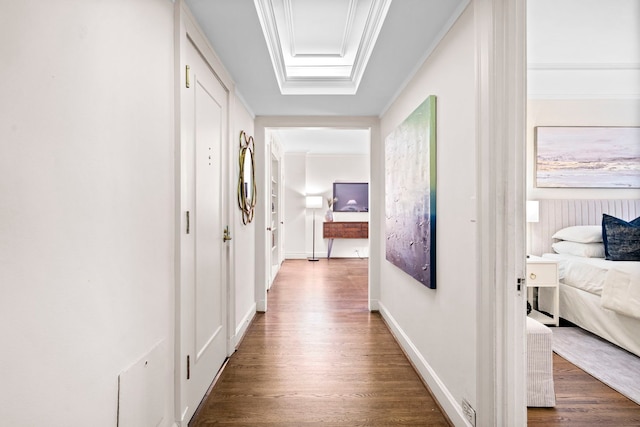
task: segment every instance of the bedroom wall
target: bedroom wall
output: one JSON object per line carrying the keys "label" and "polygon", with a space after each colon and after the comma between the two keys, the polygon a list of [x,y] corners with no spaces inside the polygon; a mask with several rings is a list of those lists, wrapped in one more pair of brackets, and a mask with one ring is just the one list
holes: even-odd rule
{"label": "bedroom wall", "polygon": [[[255,220],[245,225],[242,220],[242,214],[236,202],[232,207],[234,220],[233,240],[234,256],[234,285],[235,303],[234,307],[235,313],[235,333],[234,340],[236,345],[244,334],[256,311],[255,284],[255,262],[253,257],[256,252],[255,235],[256,231]],[[254,115],[241,101],[240,97],[235,97],[235,103],[232,115],[232,130],[231,134],[234,138],[232,142],[232,166],[230,170],[232,171],[231,184],[235,188],[239,174],[239,135],[242,130],[249,136],[254,136]]]}
{"label": "bedroom wall", "polygon": [[[304,210],[305,191],[310,195],[322,195],[325,200],[332,195],[333,183],[337,181],[350,182],[369,182],[370,174],[369,155],[344,154],[340,155],[330,154],[325,155],[298,153],[285,153],[285,225],[285,259],[307,258],[312,252],[312,239],[313,212]],[[369,257],[369,242],[365,239],[335,239],[332,250],[332,257]],[[328,248],[328,240],[322,238],[324,215],[328,208],[325,201],[323,208],[316,211],[316,229],[315,250],[316,256],[326,257]],[[334,221],[369,221],[369,213],[343,213],[335,212]]]}
{"label": "bedroom wall", "polygon": [[535,145],[534,130],[536,126],[640,126],[640,99],[529,99],[527,106],[527,198],[531,200],[544,199],[636,199],[640,198],[640,189],[581,189],[535,188]]}
{"label": "bedroom wall", "polygon": [[[428,289],[386,260],[382,252],[380,310],[416,366],[455,425],[466,425],[460,407],[462,399],[466,399],[476,408],[476,311],[478,280],[477,274],[476,227],[474,220],[474,197],[476,193],[475,101],[475,73],[474,50],[475,45],[474,6],[472,1],[436,49],[381,119],[382,141],[390,133],[429,95],[437,95],[437,290]],[[380,233],[384,236],[384,225],[381,225]]]}
{"label": "bedroom wall", "polygon": [[174,3],[168,0],[108,1],[25,1],[6,3],[0,16],[2,75],[0,82],[0,169],[4,177],[0,182],[0,305],[2,349],[0,368],[0,420],[4,426],[116,426],[117,419],[118,375],[159,343],[160,378],[154,378],[161,401],[162,427],[173,423],[174,261],[174,80],[173,31]]}
{"label": "bedroom wall", "polygon": [[640,3],[635,0],[538,0],[527,2],[527,90],[528,94],[527,117],[527,199],[609,199],[640,198],[640,189],[552,189],[535,187],[535,156],[534,127],[539,126],[640,126],[640,40],[638,36],[640,28]]}

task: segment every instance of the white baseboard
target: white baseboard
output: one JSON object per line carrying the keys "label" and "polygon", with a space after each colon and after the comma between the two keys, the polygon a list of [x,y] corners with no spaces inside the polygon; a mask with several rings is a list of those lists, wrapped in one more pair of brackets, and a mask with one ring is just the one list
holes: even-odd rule
{"label": "white baseboard", "polygon": [[250,324],[256,313],[256,303],[254,303],[246,313],[240,323],[236,326],[234,339],[233,340],[233,345],[235,349],[244,336]]}
{"label": "white baseboard", "polygon": [[[312,253],[285,253],[285,259],[307,259],[312,257]],[[327,256],[327,251],[319,252],[317,250],[315,254],[316,258],[326,258]]]}
{"label": "white baseboard", "polygon": [[[337,251],[337,252],[332,253],[332,257],[337,259],[342,258],[352,258],[367,259],[370,257],[367,255],[358,255],[354,253],[349,253]],[[285,253],[285,259],[306,259],[311,258],[312,254],[310,253]],[[315,256],[322,259],[327,258],[327,254],[326,250],[321,252],[316,252]]]}
{"label": "white baseboard", "polygon": [[307,258],[307,254],[305,253],[299,253],[295,252],[297,253],[285,253],[284,255],[285,259],[305,259]]}
{"label": "white baseboard", "polygon": [[379,300],[375,299],[371,299],[369,302],[369,310],[372,311],[379,311],[380,309]]}
{"label": "white baseboard", "polygon": [[376,301],[381,314],[389,326],[396,339],[405,352],[432,393],[453,424],[457,426],[472,427],[465,417],[460,404],[455,399],[446,386],[405,333],[386,308],[382,302]]}

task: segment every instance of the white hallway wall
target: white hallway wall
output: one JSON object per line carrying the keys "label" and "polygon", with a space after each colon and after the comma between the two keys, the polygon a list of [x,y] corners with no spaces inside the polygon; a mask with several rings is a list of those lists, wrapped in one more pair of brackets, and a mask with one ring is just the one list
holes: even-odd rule
{"label": "white hallway wall", "polygon": [[2,340],[0,371],[0,424],[16,426],[115,426],[117,420],[118,374],[139,359],[158,342],[163,342],[159,383],[164,413],[163,427],[173,424],[174,263],[174,120],[173,3],[167,0],[109,1],[26,1],[4,3],[0,17],[0,48],[2,58],[0,88],[0,169],[4,178],[0,180],[0,336]]}
{"label": "white hallway wall", "polygon": [[[309,257],[312,253],[313,231],[313,212],[305,209],[305,195],[322,195],[325,201],[322,209],[316,210],[316,227],[315,250],[316,256],[326,257],[328,249],[328,240],[322,238],[322,230],[325,214],[328,209],[326,199],[332,196],[333,182],[369,182],[370,178],[369,156],[352,154],[326,154],[285,153],[285,258],[296,259]],[[369,253],[368,239],[335,239],[332,251],[332,257],[367,257]],[[335,212],[333,221],[369,221],[369,213],[343,213]]]}
{"label": "white hallway wall", "polygon": [[[242,220],[242,213],[234,199],[232,210],[234,214],[234,226],[232,240],[234,251],[234,281],[235,286],[234,295],[235,304],[233,308],[235,312],[233,330],[235,345],[241,339],[256,311],[255,284],[255,258],[256,250],[255,235],[256,231],[255,220],[245,225]],[[236,195],[237,187],[237,180],[239,176],[239,140],[240,132],[244,131],[249,136],[254,136],[254,116],[240,101],[236,96],[232,118],[232,132],[231,151],[232,163],[230,184],[233,188],[232,195]]]}
{"label": "white hallway wall", "polygon": [[284,244],[284,253],[285,259],[303,259],[307,257],[306,230],[306,219],[305,200],[304,200],[306,189],[306,153],[292,153],[288,152],[284,154],[285,174],[284,203],[284,221],[286,225],[285,229]]}
{"label": "white hallway wall", "polygon": [[[472,2],[381,120],[382,141],[429,95],[437,95],[437,290],[428,289],[399,269],[385,260],[383,244],[382,250],[380,310],[397,334],[405,343],[405,348],[418,369],[425,377],[455,425],[464,425],[459,405],[464,397],[477,408],[476,384],[477,366],[476,337],[476,308],[480,283],[477,273],[478,260],[474,202],[476,191],[475,74],[474,49],[475,43],[474,6]],[[384,224],[379,232],[384,235]]]}

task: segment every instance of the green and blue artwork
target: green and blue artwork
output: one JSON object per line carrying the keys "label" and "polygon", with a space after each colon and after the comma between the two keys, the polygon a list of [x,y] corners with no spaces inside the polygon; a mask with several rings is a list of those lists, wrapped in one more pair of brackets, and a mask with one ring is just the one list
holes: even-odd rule
{"label": "green and blue artwork", "polygon": [[385,140],[385,215],[386,259],[424,285],[432,289],[436,289],[436,97],[432,94],[406,118]]}

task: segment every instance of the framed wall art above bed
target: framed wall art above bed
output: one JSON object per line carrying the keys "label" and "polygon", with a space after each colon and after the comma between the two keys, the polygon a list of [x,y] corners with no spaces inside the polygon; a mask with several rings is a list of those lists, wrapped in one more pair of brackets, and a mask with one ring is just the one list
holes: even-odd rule
{"label": "framed wall art above bed", "polygon": [[640,127],[561,126],[537,126],[535,130],[535,177],[536,187],[543,188],[640,188]]}

